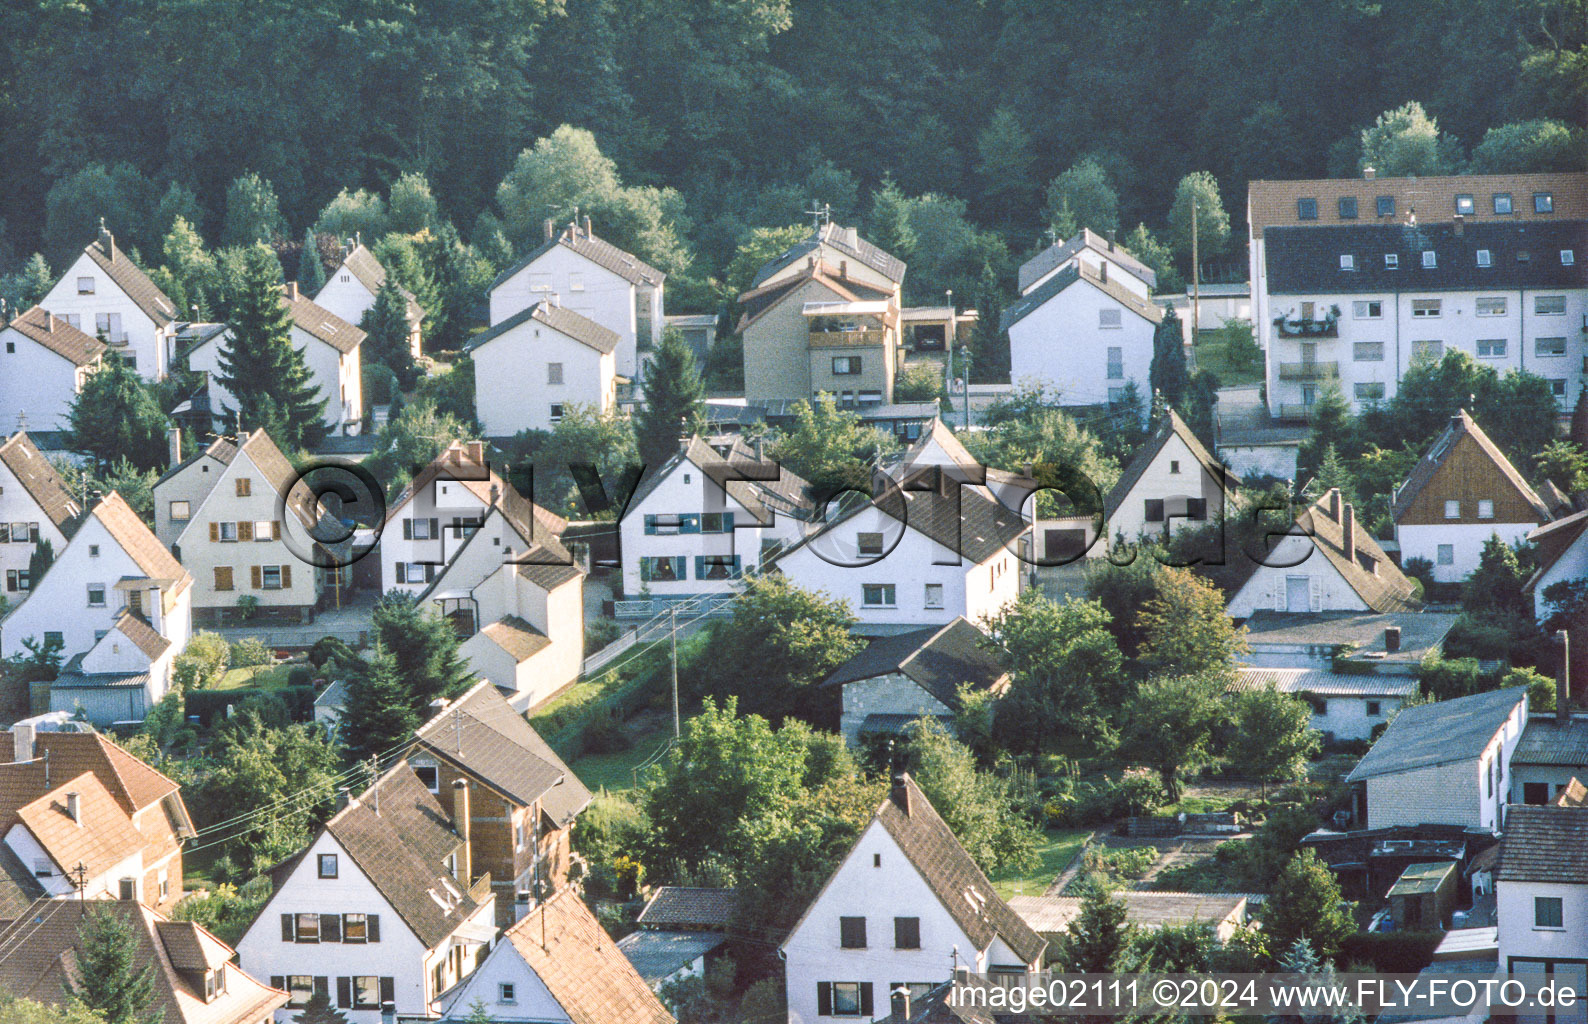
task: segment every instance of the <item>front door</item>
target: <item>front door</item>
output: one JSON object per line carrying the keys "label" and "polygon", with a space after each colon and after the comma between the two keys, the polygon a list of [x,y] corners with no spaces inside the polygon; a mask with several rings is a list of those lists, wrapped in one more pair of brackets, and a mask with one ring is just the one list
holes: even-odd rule
{"label": "front door", "polygon": [[1286,612],[1310,612],[1310,576],[1286,576]]}
{"label": "front door", "polygon": [[1072,562],[1082,556],[1085,550],[1086,531],[1082,529],[1046,529],[1044,533],[1045,561],[1052,564]]}

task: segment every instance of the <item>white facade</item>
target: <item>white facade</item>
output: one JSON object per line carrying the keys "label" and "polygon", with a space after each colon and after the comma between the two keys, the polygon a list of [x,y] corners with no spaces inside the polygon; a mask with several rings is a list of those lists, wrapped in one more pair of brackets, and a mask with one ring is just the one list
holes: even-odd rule
{"label": "white facade", "polygon": [[1155,322],[1092,284],[1089,278],[1083,277],[1010,325],[1011,379],[1018,384],[1037,383],[1060,404],[1067,406],[1103,405],[1122,398],[1125,385],[1133,381],[1144,403],[1151,399],[1150,374]]}
{"label": "white facade", "polygon": [[1217,456],[1238,480],[1252,475],[1273,477],[1280,480],[1292,480],[1296,479],[1299,454],[1299,443],[1256,445],[1217,445],[1216,450]]}
{"label": "white facade", "polygon": [[1433,580],[1443,583],[1458,583],[1464,581],[1478,566],[1483,546],[1492,536],[1497,536],[1509,547],[1521,542],[1539,524],[1529,523],[1396,525],[1396,536],[1401,548],[1401,565],[1413,558],[1426,558],[1433,566]]}
{"label": "white facade", "polygon": [[617,352],[599,352],[536,318],[527,319],[471,351],[475,380],[476,413],[486,436],[505,437],[527,430],[553,431],[571,405],[588,405],[604,415],[612,411],[616,401]]}
{"label": "white facade", "polygon": [[896,672],[846,683],[842,687],[840,733],[850,747],[858,747],[862,727],[867,717],[874,714],[904,714],[913,717],[933,717],[944,719],[952,717],[952,710],[904,674]]}
{"label": "white facade", "polygon": [[[68,543],[66,537],[4,461],[0,458],[0,577],[3,581],[3,597],[13,606],[27,598],[32,582],[27,576],[31,558],[38,544],[47,540],[58,557]],[[29,442],[17,446],[17,458],[43,460],[43,456]]]}
{"label": "white facade", "polygon": [[1401,696],[1378,695],[1350,696],[1328,695],[1314,698],[1310,727],[1339,741],[1365,741],[1371,738],[1373,730],[1388,721],[1405,701]]}
{"label": "white facade", "polygon": [[1556,583],[1582,579],[1588,576],[1588,538],[1588,534],[1579,534],[1555,560],[1533,579],[1529,581],[1536,619],[1541,623],[1557,609],[1545,597],[1546,591]]}
{"label": "white facade", "polygon": [[[1561,882],[1513,881],[1500,880],[1495,884],[1500,969],[1521,973],[1539,970],[1539,965],[1528,964],[1518,965],[1516,960],[1575,960],[1575,982],[1581,992],[1588,966],[1588,885]],[[1537,900],[1560,900],[1561,926],[1540,926]],[[1571,976],[1573,965],[1557,965],[1554,972]]]}
{"label": "white facade", "polygon": [[71,409],[99,360],[82,367],[11,326],[0,331],[0,418],[0,430],[24,429],[38,431],[68,431]]}
{"label": "white facade", "polygon": [[482,1003],[492,1024],[572,1024],[572,1019],[519,952],[511,941],[499,941],[478,971],[467,979],[461,989],[447,996],[442,1020],[461,1023],[467,1020],[476,1003]]}
{"label": "white facade", "polygon": [[[1179,434],[1170,431],[1158,452],[1118,505],[1105,527],[1110,543],[1118,535],[1130,542],[1145,536],[1160,538],[1166,533],[1199,528],[1221,516],[1224,505],[1224,489],[1221,481],[1210,474]],[[1105,545],[1094,545],[1089,553],[1096,557],[1106,554]],[[1159,516],[1155,519],[1148,518],[1150,513]]]}
{"label": "white facade", "polygon": [[[460,480],[442,476],[422,487],[404,503],[391,510],[380,537],[381,587],[383,593],[395,589],[417,596],[440,574],[468,539],[468,532],[485,524],[488,503]],[[499,515],[492,517],[496,524],[491,546],[499,552],[504,543],[503,536],[514,536]],[[457,466],[457,474],[461,479],[471,472],[483,480],[485,471],[479,466]]]}
{"label": "white facade", "polygon": [[[363,410],[360,347],[344,353],[334,346],[309,333],[294,323],[290,332],[292,346],[303,355],[313,383],[324,401],[323,421],[327,430],[334,432],[357,433],[362,422]],[[223,410],[236,409],[235,399],[219,380],[222,373],[220,359],[222,349],[231,344],[232,332],[228,328],[192,349],[188,358],[190,371],[207,373],[210,404],[218,419],[224,415]]]}
{"label": "white facade", "polygon": [[[171,323],[158,324],[133,301],[98,263],[85,252],[79,255],[38,305],[69,322],[91,336],[103,335],[113,351],[136,368],[141,376],[150,380],[161,380],[168,371],[172,354],[174,332]],[[125,254],[116,249],[116,259],[129,259]],[[40,424],[37,429],[52,429]]]}
{"label": "white facade", "polygon": [[1372,610],[1331,561],[1318,551],[1311,537],[1292,534],[1277,542],[1264,565],[1259,565],[1230,601],[1226,610],[1232,618],[1243,619],[1260,610],[1291,612],[1354,611],[1366,612]]}

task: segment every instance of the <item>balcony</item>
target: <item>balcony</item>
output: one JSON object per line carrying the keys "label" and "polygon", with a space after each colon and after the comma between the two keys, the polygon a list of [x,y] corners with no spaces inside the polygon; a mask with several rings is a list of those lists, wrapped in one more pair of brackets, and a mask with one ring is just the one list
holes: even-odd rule
{"label": "balcony", "polygon": [[884,344],[887,330],[880,328],[867,328],[848,330],[811,330],[808,335],[809,348],[877,347]]}
{"label": "balcony", "polygon": [[1279,367],[1279,379],[1283,381],[1308,381],[1337,380],[1339,375],[1337,362],[1303,361],[1294,363],[1281,363]]}
{"label": "balcony", "polygon": [[1276,337],[1285,338],[1338,338],[1339,313],[1337,308],[1333,308],[1322,320],[1280,317],[1274,319]]}
{"label": "balcony", "polygon": [[1280,404],[1277,408],[1277,418],[1283,421],[1298,422],[1309,422],[1313,406],[1302,404]]}

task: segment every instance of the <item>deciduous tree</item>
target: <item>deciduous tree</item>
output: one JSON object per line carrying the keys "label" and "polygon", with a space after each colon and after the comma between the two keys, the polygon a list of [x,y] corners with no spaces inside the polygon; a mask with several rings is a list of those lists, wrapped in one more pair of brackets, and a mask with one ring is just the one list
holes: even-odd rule
{"label": "deciduous tree", "polygon": [[236,178],[227,189],[221,244],[229,246],[246,246],[258,243],[269,243],[286,236],[287,224],[280,211],[278,198],[271,183],[256,172],[249,172]]}
{"label": "deciduous tree", "polygon": [[1159,774],[1170,802],[1178,801],[1182,792],[1181,773],[1204,763],[1210,755],[1214,731],[1225,716],[1221,683],[1197,678],[1157,678],[1143,683],[1128,706],[1119,750],[1124,756],[1137,763],[1153,767]]}
{"label": "deciduous tree", "polygon": [[1194,676],[1210,680],[1233,680],[1236,657],[1248,651],[1244,628],[1237,630],[1226,613],[1224,596],[1206,580],[1187,569],[1166,566],[1157,576],[1155,593],[1143,609],[1140,620],[1144,638],[1141,661],[1147,671],[1163,675]]}
{"label": "deciduous tree", "polygon": [[1188,268],[1192,252],[1192,209],[1194,200],[1198,258],[1205,260],[1222,254],[1228,246],[1230,234],[1230,220],[1224,208],[1217,181],[1210,172],[1198,171],[1184,176],[1180,181],[1168,214],[1169,242],[1178,258]]}
{"label": "deciduous tree", "polygon": [[1049,225],[1060,241],[1067,239],[1084,227],[1107,237],[1119,229],[1119,196],[1110,181],[1103,165],[1094,157],[1085,157],[1049,182],[1046,191],[1045,216]]}
{"label": "deciduous tree", "polygon": [[1305,701],[1295,696],[1269,689],[1238,694],[1234,701],[1231,732],[1227,755],[1240,771],[1264,784],[1293,779],[1299,776],[1320,745],[1320,735],[1311,727],[1311,709]]}

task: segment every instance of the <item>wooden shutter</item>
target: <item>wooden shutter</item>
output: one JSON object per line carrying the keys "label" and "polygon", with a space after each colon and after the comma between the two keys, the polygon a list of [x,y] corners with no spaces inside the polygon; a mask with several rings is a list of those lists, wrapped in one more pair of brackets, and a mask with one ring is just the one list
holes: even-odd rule
{"label": "wooden shutter", "polygon": [[372,943],[380,941],[379,914],[367,914],[367,941]]}
{"label": "wooden shutter", "polygon": [[383,1004],[395,1001],[394,990],[394,978],[387,976],[382,976],[379,980],[380,999]]}
{"label": "wooden shutter", "polygon": [[287,942],[293,942],[295,938],[293,915],[289,913],[284,913],[280,915],[281,921],[282,941]]}
{"label": "wooden shutter", "polygon": [[219,523],[212,520],[209,524],[209,538],[211,542],[219,542]]}
{"label": "wooden shutter", "polygon": [[315,976],[313,980],[313,993],[318,996],[325,997],[328,1001],[328,977],[324,976]]}
{"label": "wooden shutter", "polygon": [[344,1009],[351,1008],[351,978],[347,977],[337,977],[337,1006]]}
{"label": "wooden shutter", "polygon": [[429,583],[434,579],[435,563],[426,563],[424,567],[424,582]]}
{"label": "wooden shutter", "polygon": [[283,589],[289,589],[291,586],[291,568],[290,564],[284,564],[280,566],[281,578],[281,584]]}
{"label": "wooden shutter", "polygon": [[408,540],[412,540],[412,520],[408,518],[402,519],[403,531],[403,539]]}
{"label": "wooden shutter", "polygon": [[285,976],[270,976],[270,987],[280,990],[285,990]]}
{"label": "wooden shutter", "polygon": [[214,590],[219,591],[231,591],[234,586],[232,566],[217,566],[213,568],[214,580]]}
{"label": "wooden shutter", "polygon": [[239,541],[252,541],[254,538],[254,523],[250,520],[243,520],[238,522],[237,527],[237,532]]}
{"label": "wooden shutter", "polygon": [[440,538],[439,523],[439,518],[429,518],[429,532],[431,540]]}
{"label": "wooden shutter", "polygon": [[405,563],[398,561],[394,563],[395,567],[395,579],[397,583],[406,583],[406,568]]}
{"label": "wooden shutter", "polygon": [[818,1016],[830,1016],[832,1012],[832,988],[830,982],[817,982],[817,990]]}
{"label": "wooden shutter", "polygon": [[870,1018],[873,1014],[872,982],[860,982],[860,990],[861,1016],[864,1018]]}
{"label": "wooden shutter", "polygon": [[322,942],[341,942],[341,917],[337,914],[321,914],[319,918],[320,922],[320,937]]}
{"label": "wooden shutter", "polygon": [[262,571],[259,565],[250,566],[251,582],[252,589],[257,590],[262,589]]}
{"label": "wooden shutter", "polygon": [[280,540],[282,531],[282,525],[281,521],[278,520],[272,521],[271,540]]}

